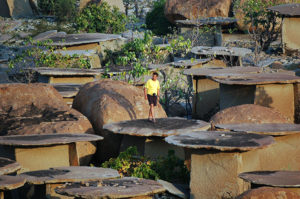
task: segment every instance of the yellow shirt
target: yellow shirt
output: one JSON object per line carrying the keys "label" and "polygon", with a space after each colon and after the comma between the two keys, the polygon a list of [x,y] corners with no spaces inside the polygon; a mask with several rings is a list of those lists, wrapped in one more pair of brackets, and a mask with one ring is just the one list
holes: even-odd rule
{"label": "yellow shirt", "polygon": [[149,79],[145,85],[145,87],[147,90],[147,94],[152,95],[155,93],[157,96],[157,92],[159,88],[160,90],[160,85],[158,80],[154,81],[151,79]]}

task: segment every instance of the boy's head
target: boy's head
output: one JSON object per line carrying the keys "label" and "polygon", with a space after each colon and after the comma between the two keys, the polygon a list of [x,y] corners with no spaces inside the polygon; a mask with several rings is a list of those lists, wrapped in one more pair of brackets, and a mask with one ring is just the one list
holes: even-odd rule
{"label": "boy's head", "polygon": [[157,72],[153,72],[152,77],[153,80],[157,80],[158,76],[159,76]]}

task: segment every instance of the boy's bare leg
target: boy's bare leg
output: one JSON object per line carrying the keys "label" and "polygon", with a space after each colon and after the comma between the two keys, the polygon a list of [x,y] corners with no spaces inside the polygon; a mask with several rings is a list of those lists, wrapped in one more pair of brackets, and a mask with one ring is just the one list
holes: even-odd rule
{"label": "boy's bare leg", "polygon": [[149,107],[149,113],[148,120],[151,121],[152,119],[151,120],[152,116],[151,105]]}
{"label": "boy's bare leg", "polygon": [[151,113],[153,122],[155,122],[155,115],[154,110],[154,106],[155,105],[151,104]]}

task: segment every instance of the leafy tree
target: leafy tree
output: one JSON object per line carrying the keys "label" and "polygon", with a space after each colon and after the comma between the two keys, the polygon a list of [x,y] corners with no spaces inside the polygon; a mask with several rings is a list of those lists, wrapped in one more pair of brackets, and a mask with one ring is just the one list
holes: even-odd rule
{"label": "leafy tree", "polygon": [[282,0],[246,0],[243,2],[240,0],[236,0],[235,5],[235,11],[242,11],[245,15],[244,19],[244,23],[249,26],[249,32],[253,37],[256,43],[258,53],[263,50],[267,50],[271,43],[277,39],[281,31],[279,27],[280,19],[278,14],[271,11],[267,10],[267,8],[282,3]]}

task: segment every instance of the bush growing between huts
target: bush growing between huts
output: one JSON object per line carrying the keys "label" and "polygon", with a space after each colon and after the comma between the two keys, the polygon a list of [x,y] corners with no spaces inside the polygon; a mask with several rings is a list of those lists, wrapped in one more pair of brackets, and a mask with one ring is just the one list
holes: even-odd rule
{"label": "bush growing between huts", "polygon": [[84,8],[75,19],[75,25],[77,29],[81,31],[85,31],[89,33],[100,32],[98,33],[116,34],[125,31],[125,26],[127,22],[127,18],[125,14],[121,13],[117,7],[112,7],[105,2],[104,2],[100,4],[91,4]]}
{"label": "bush growing between huts", "polygon": [[159,35],[165,35],[173,33],[175,27],[176,26],[169,22],[165,16],[164,11],[166,0],[158,0],[158,1],[154,3],[154,7],[148,14],[147,12],[146,21],[147,28],[151,30],[154,34]]}
{"label": "bush growing between huts", "polygon": [[76,16],[77,11],[76,4],[76,0],[38,0],[38,6],[41,13],[48,15],[53,15],[57,17],[59,21],[73,21],[75,14]]}
{"label": "bush growing between huts", "polygon": [[129,177],[130,176],[142,178],[155,180],[160,179],[172,182],[183,183],[189,183],[189,173],[185,165],[184,166],[184,161],[175,156],[175,151],[169,151],[168,157],[163,157],[152,160],[149,158],[142,156],[140,156],[138,152],[136,147],[130,147],[122,153],[116,158],[111,158],[110,160],[103,163],[101,167],[108,168],[117,169],[121,176],[125,176]]}

